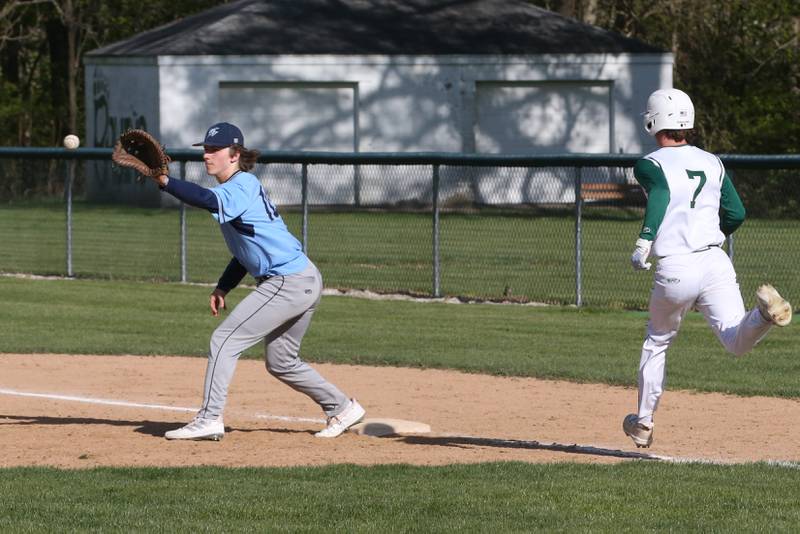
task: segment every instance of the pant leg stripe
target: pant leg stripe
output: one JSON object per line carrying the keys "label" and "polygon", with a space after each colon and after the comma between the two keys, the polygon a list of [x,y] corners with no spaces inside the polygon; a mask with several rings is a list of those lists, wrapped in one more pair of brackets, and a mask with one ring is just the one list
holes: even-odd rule
{"label": "pant leg stripe", "polygon": [[214,365],[211,372],[211,379],[207,390],[204,395],[207,399],[200,412],[206,413],[210,400],[210,396],[213,384],[217,364],[219,360],[219,356],[225,344],[236,331],[251,318],[259,312],[266,306],[279,294],[285,283],[285,277],[281,275],[281,283],[275,292],[266,302],[240,323],[233,329],[231,331],[222,343],[221,343],[217,353],[214,358]]}

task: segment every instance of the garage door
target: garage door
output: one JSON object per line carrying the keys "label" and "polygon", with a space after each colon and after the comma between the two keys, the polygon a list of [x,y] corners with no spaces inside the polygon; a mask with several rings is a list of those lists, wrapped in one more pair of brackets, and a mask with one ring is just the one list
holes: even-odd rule
{"label": "garage door", "polygon": [[475,139],[477,152],[531,154],[576,152],[607,153],[612,151],[611,141],[613,128],[611,109],[611,83],[578,82],[478,82],[476,89],[476,114]]}
{"label": "garage door", "polygon": [[220,117],[239,126],[243,131],[248,147],[272,150],[299,150],[352,151],[357,150],[356,85],[351,83],[267,82],[221,82],[219,89],[219,103]]}

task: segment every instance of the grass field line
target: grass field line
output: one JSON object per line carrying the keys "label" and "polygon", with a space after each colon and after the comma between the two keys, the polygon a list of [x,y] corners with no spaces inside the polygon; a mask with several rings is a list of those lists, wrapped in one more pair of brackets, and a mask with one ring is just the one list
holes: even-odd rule
{"label": "grass field line", "polygon": [[[106,399],[50,393],[44,393],[26,392],[2,388],[0,388],[0,394],[14,396],[41,398],[73,402],[77,402],[101,405],[151,409],[195,413],[200,409],[196,407],[185,407],[164,405],[148,403],[142,403],[120,400]],[[259,419],[264,419],[293,422],[325,423],[325,420],[318,418],[309,418],[269,414],[253,414],[252,417]]]}
{"label": "grass field line", "polygon": [[[368,290],[352,289],[324,288],[322,292],[323,296],[343,296],[368,300],[399,301],[422,303],[469,304],[485,304],[542,307],[554,306],[552,304],[537,302],[521,302],[506,300],[472,299],[453,297],[423,297],[402,293],[381,293]],[[66,280],[77,280],[79,278],[56,275],[39,275],[27,273],[6,273],[0,273],[1,277],[30,280],[51,280],[55,281]],[[217,283],[195,282],[159,282],[164,283],[203,287],[215,287]],[[256,289],[253,284],[242,284],[237,287]],[[576,307],[573,305],[565,305],[565,307]]]}
{"label": "grass field line", "polygon": [[[468,304],[484,304],[507,305],[542,307],[552,306],[551,304],[536,302],[520,302],[504,300],[472,299],[453,297],[416,297],[412,295],[400,293],[379,293],[367,290],[326,288],[322,292],[324,296],[342,296],[372,300],[383,300],[402,301],[422,303]],[[574,307],[571,304],[564,307]]]}

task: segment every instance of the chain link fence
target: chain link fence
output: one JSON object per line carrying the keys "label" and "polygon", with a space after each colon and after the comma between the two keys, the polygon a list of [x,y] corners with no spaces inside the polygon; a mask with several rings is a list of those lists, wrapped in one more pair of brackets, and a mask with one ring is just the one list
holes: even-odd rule
{"label": "chain link fence", "polygon": [[[628,261],[642,221],[645,199],[631,172],[637,156],[608,155],[514,156],[414,154],[269,153],[262,156],[255,170],[286,222],[323,273],[326,287],[421,296],[639,309],[646,307],[653,274],[632,271]],[[112,167],[109,149],[32,149],[0,148],[0,232],[4,253],[0,259],[0,272],[96,278],[214,283],[231,258],[215,223],[206,211],[184,206],[148,183],[139,181],[129,170]],[[800,291],[800,282],[794,271],[800,253],[791,244],[800,231],[798,171],[800,156],[723,156],[724,160],[748,210],[748,219],[726,246],[734,259],[745,299],[751,305],[756,286],[768,280],[790,297]],[[172,151],[171,175],[209,187],[216,185],[196,151]]]}

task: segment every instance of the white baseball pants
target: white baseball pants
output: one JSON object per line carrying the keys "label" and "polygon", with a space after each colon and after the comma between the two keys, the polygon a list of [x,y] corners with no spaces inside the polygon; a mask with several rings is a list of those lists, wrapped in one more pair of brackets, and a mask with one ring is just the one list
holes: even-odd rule
{"label": "white baseball pants", "polygon": [[733,266],[726,253],[720,247],[712,247],[705,251],[661,258],[658,263],[649,305],[650,318],[641,354],[639,370],[639,399],[638,414],[640,422],[650,425],[662,394],[665,381],[665,362],[667,350],[677,334],[683,317],[693,306],[702,313],[711,328],[726,350],[737,356],[746,354],[761,340],[773,324],[762,317],[758,307],[746,312]]}

